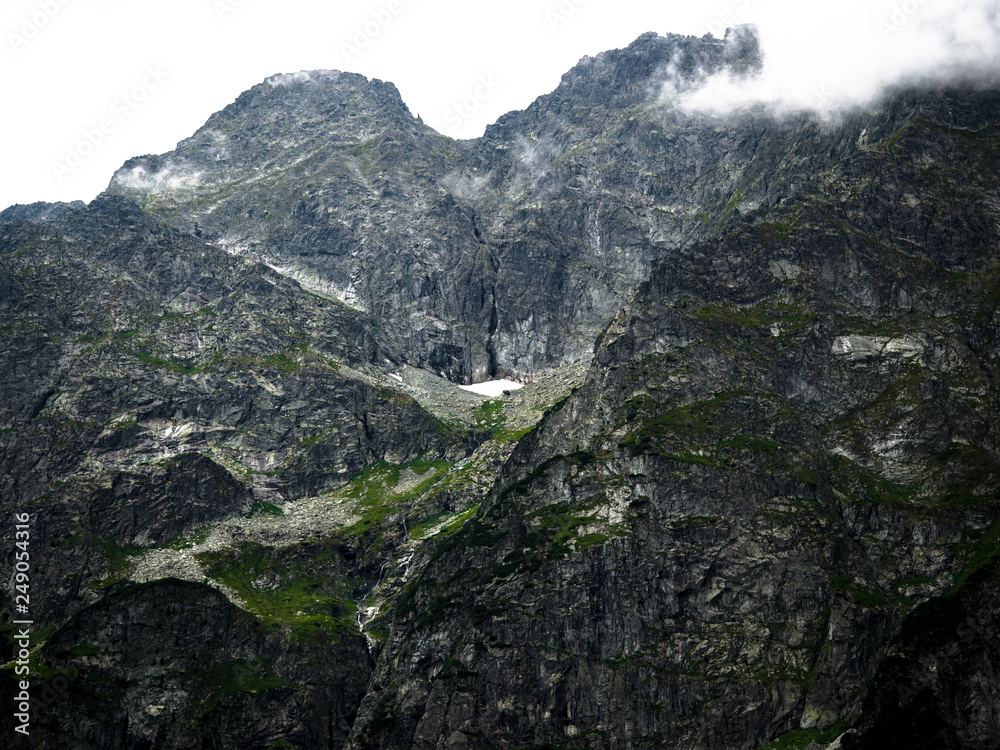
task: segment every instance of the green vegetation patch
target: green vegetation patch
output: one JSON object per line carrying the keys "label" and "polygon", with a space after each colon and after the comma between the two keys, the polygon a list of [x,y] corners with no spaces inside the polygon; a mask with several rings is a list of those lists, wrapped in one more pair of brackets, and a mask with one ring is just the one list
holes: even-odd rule
{"label": "green vegetation patch", "polygon": [[274,517],[284,517],[284,511],[277,505],[264,501],[258,500],[254,500],[251,507],[251,517],[262,515]]}
{"label": "green vegetation patch", "polygon": [[262,359],[261,362],[268,367],[287,373],[296,372],[302,369],[301,363],[293,359],[283,352],[271,355]]}
{"label": "green vegetation patch", "polygon": [[964,533],[961,541],[956,548],[956,568],[953,587],[950,593],[955,594],[964,588],[969,579],[994,565],[1000,558],[1000,521],[994,521],[990,526],[983,530],[968,529]]}
{"label": "green vegetation patch", "polygon": [[733,305],[711,303],[698,308],[694,311],[696,317],[702,320],[745,328],[763,327],[778,324],[786,331],[804,327],[818,315],[814,312],[807,310],[801,300],[790,303],[785,303],[766,300],[751,307],[744,308]]}
{"label": "green vegetation patch", "polygon": [[234,590],[247,605],[248,609],[259,617],[266,626],[279,630],[288,627],[296,638],[326,638],[330,635],[354,629],[353,617],[356,611],[349,582],[341,578],[319,575],[312,569],[287,566],[279,557],[278,550],[251,543],[245,543],[234,550],[199,553],[196,558],[204,567],[208,576]]}
{"label": "green vegetation patch", "polygon": [[946,503],[977,502],[995,499],[1000,485],[1000,464],[990,452],[980,446],[962,443],[951,443],[946,449],[931,459],[929,465],[933,473],[932,478],[941,489],[941,501]]}
{"label": "green vegetation patch", "polygon": [[458,533],[440,536],[441,540],[432,553],[431,562],[436,562],[456,548],[473,549],[494,546],[506,536],[508,532],[499,530],[496,526],[483,522],[480,518],[474,518],[463,526]]}
{"label": "green vegetation patch", "polygon": [[155,369],[166,369],[181,374],[189,375],[204,371],[201,367],[193,364],[188,361],[174,360],[165,360],[157,357],[147,352],[139,350],[125,349],[125,351],[137,358],[139,361]]}
{"label": "green vegetation patch", "polygon": [[892,602],[882,592],[868,588],[855,582],[852,575],[846,573],[840,573],[833,578],[833,586],[836,591],[849,596],[859,605],[868,609],[887,609],[892,607]]}
{"label": "green vegetation patch", "polygon": [[206,526],[191,533],[166,545],[168,549],[180,550],[192,548],[204,543],[208,538],[212,531],[211,527]]}
{"label": "green vegetation patch", "polygon": [[[307,366],[339,372],[340,364],[313,351],[310,338],[300,333],[293,333],[288,336],[293,340],[283,351],[261,356],[243,356],[231,358],[226,362],[228,366],[236,368],[261,367],[288,374],[301,372]],[[212,365],[226,360],[220,355],[213,360]]]}
{"label": "green vegetation patch", "polygon": [[122,545],[112,540],[102,537],[96,537],[93,541],[95,549],[107,560],[109,568],[108,576],[94,587],[99,588],[105,588],[119,582],[127,579],[135,564],[132,558],[144,554],[148,549],[133,545]]}
{"label": "green vegetation patch", "polygon": [[[492,578],[504,578],[514,574],[538,570],[545,562],[561,559],[576,551],[581,551],[604,544],[613,537],[627,535],[627,527],[616,525],[604,525],[602,520],[591,512],[601,504],[596,502],[589,504],[562,503],[545,507],[524,516],[526,523],[537,526],[519,540],[516,546],[494,568],[491,574]],[[600,530],[585,534],[580,533],[581,528],[595,525]]]}
{"label": "green vegetation patch", "polygon": [[90,642],[83,642],[69,650],[69,654],[74,657],[98,656],[106,653],[102,648]]}
{"label": "green vegetation patch", "polygon": [[785,242],[790,238],[796,226],[803,211],[803,206],[797,206],[791,214],[786,217],[758,223],[753,226],[753,230],[758,239],[768,243]]}
{"label": "green vegetation patch", "polygon": [[813,462],[805,448],[777,441],[766,435],[754,434],[760,429],[777,424],[774,415],[778,412],[786,425],[800,419],[785,403],[769,394],[754,393],[739,389],[680,406],[675,401],[660,402],[644,392],[634,396],[619,409],[618,428],[627,431],[619,441],[619,448],[633,455],[657,455],[679,464],[717,469],[740,466],[757,473],[796,473],[799,464]]}
{"label": "green vegetation patch", "polygon": [[822,745],[831,743],[845,731],[846,723],[842,719],[823,732],[814,728],[797,730],[783,736],[764,746],[759,750],[804,750],[812,744]]}
{"label": "green vegetation patch", "polygon": [[537,425],[533,425],[518,430],[514,429],[498,429],[494,431],[493,438],[498,441],[503,442],[517,442],[536,429]]}
{"label": "green vegetation patch", "polygon": [[721,232],[735,212],[745,196],[742,191],[736,191],[724,207],[722,214],[716,227],[717,231]]}
{"label": "green vegetation patch", "polygon": [[839,454],[831,456],[830,465],[833,488],[847,497],[890,505],[911,505],[917,498],[918,487],[894,483],[865,468],[848,458]]}
{"label": "green vegetation patch", "polygon": [[489,431],[495,435],[498,434],[501,428],[506,421],[506,416],[503,410],[504,405],[502,400],[488,401],[481,404],[473,413],[473,417],[474,423],[478,429]]}
{"label": "green vegetation patch", "polygon": [[439,530],[433,535],[436,536],[452,534],[464,527],[465,523],[474,517],[481,505],[477,504],[458,514],[442,514],[415,526],[410,531],[410,539],[419,540],[427,538],[435,527],[441,526]]}
{"label": "green vegetation patch", "polygon": [[[338,492],[339,496],[358,501],[355,509],[363,516],[360,520],[342,532],[349,536],[359,534],[376,525],[387,517],[404,509],[413,501],[425,493],[445,477],[452,467],[447,461],[418,459],[407,464],[397,465],[382,461],[371,466]],[[409,481],[401,485],[401,479],[409,477]]]}
{"label": "green vegetation patch", "polygon": [[[734,392],[657,413],[658,405],[652,398],[644,394],[634,397],[627,405],[626,421],[639,421],[639,426],[630,432],[620,444],[634,455],[650,452],[662,445],[665,439],[685,445],[694,446],[716,441],[719,434],[731,434],[735,425],[725,415],[729,402],[744,395]],[[672,451],[670,455],[677,458],[681,451]],[[682,454],[690,454],[694,450]]]}
{"label": "green vegetation patch", "polygon": [[110,337],[106,334],[100,336],[96,336],[88,334],[84,334],[73,340],[73,343],[100,343]]}
{"label": "green vegetation patch", "polygon": [[714,525],[723,519],[718,516],[698,516],[682,519],[671,523],[671,528],[676,529],[693,528],[697,527],[710,526]]}

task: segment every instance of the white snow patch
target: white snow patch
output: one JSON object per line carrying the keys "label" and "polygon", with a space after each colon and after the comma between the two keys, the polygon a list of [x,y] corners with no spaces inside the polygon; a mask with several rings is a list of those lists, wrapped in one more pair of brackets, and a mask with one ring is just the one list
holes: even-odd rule
{"label": "white snow patch", "polygon": [[522,389],[525,385],[505,379],[485,382],[469,386],[460,386],[461,389],[492,398],[496,398],[503,395],[503,391],[508,390],[510,391]]}

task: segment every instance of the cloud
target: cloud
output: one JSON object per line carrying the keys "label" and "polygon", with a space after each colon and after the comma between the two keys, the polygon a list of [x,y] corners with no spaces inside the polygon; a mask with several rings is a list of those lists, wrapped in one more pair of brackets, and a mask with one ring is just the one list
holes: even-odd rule
{"label": "cloud", "polygon": [[121,170],[114,177],[111,184],[144,193],[149,193],[165,189],[174,190],[198,187],[201,183],[201,173],[180,167],[172,163],[168,163],[165,167],[154,173],[148,172],[146,168],[141,166]]}
{"label": "cloud", "polygon": [[310,71],[304,70],[294,73],[276,74],[266,79],[265,83],[269,85],[273,88],[290,86],[295,84],[308,83],[336,82],[341,75],[340,71],[332,70],[316,70]]}
{"label": "cloud", "polygon": [[782,109],[832,111],[869,102],[893,85],[922,82],[939,82],[965,76],[987,77],[996,82],[1000,68],[1000,2],[984,0],[844,0],[811,4],[781,0],[751,1],[739,20],[756,23],[764,56],[763,73],[749,80],[737,79],[725,72],[711,76],[699,88],[678,94],[667,81],[662,97],[688,109],[723,112],[763,102]]}

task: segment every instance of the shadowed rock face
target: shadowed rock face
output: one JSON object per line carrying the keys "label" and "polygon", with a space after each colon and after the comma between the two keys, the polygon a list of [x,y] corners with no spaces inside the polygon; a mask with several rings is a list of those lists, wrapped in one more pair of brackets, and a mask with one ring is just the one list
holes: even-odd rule
{"label": "shadowed rock face", "polygon": [[[582,747],[760,747],[780,734],[827,744],[854,725],[858,747],[875,747],[905,722],[934,731],[917,746],[993,747],[995,716],[978,708],[996,700],[995,647],[987,642],[997,581],[997,391],[998,320],[991,291],[997,280],[996,148],[1000,111],[997,97],[956,94],[921,112],[905,131],[851,156],[776,211],[749,217],[716,240],[678,249],[662,262],[601,337],[587,382],[519,445],[478,516],[458,537],[430,552],[425,572],[396,600],[395,634],[374,678],[398,725],[374,730],[374,696],[368,696],[349,747],[528,747],[571,738]],[[977,131],[957,129],[946,113],[975,104],[983,121]],[[955,632],[973,602],[981,602],[985,620],[963,638]],[[920,686],[900,699],[897,687]],[[968,683],[957,673],[973,664]]]}
{"label": "shadowed rock face", "polygon": [[[901,91],[831,122],[750,109],[722,119],[683,110],[677,94],[723,66],[750,76],[761,62],[754,38],[742,31],[725,41],[644,35],[628,48],[583,60],[552,94],[492,125],[481,139],[454,143],[412,119],[392,85],[334,71],[275,77],[246,93],[171,154],[130,160],[91,206],[15,207],[0,215],[0,494],[4,510],[32,513],[34,618],[45,625],[35,673],[55,689],[37,720],[38,747],[182,748],[654,748],[873,747],[996,748],[999,683],[995,637],[1000,547],[998,428],[1000,94],[988,87]],[[501,403],[478,404],[446,382],[540,373],[594,353],[582,382],[560,372]]]}
{"label": "shadowed rock face", "polygon": [[220,748],[269,747],[274,737],[285,737],[303,747],[338,747],[345,739],[371,670],[361,634],[345,635],[338,642],[301,640],[287,644],[209,587],[169,579],[158,583],[112,589],[100,604],[72,619],[47,645],[47,655],[63,664],[62,679],[52,679],[53,689],[37,693],[46,704],[31,727],[33,748],[89,747],[113,749],[190,746],[194,737],[214,738],[211,745]]}

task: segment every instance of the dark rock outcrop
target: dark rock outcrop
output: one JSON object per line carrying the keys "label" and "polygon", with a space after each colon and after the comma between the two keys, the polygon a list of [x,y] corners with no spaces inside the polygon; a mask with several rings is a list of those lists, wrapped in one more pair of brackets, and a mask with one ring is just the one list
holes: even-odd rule
{"label": "dark rock outcrop", "polygon": [[115,750],[144,747],[189,748],[193,737],[213,737],[212,746],[236,749],[281,747],[277,740],[302,747],[337,747],[342,743],[352,723],[358,700],[365,690],[370,667],[363,636],[346,632],[319,640],[270,632],[212,588],[186,582],[166,580],[157,583],[113,589],[100,603],[79,613],[48,641],[43,655],[52,670],[46,690],[38,691],[36,718],[31,731],[33,748],[97,747]]}

